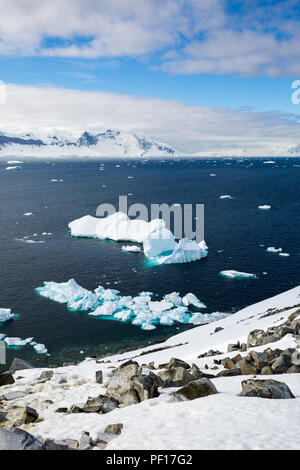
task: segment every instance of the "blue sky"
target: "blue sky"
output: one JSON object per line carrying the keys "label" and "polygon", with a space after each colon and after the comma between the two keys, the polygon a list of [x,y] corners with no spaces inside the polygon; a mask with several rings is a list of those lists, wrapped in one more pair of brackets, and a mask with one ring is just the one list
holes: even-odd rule
{"label": "blue sky", "polygon": [[[129,95],[133,99],[145,97],[162,100],[175,100],[185,106],[189,106],[191,116],[202,107],[210,107],[210,113],[221,108],[249,113],[266,113],[258,121],[275,125],[272,120],[282,113],[276,130],[281,129],[281,120],[298,119],[300,106],[291,102],[291,83],[300,77],[300,6],[297,0],[167,0],[163,2],[155,0],[54,0],[49,3],[36,0],[0,0],[0,79],[7,84],[16,85],[25,92],[27,86],[40,90],[50,89],[82,91],[82,103],[86,92],[95,92],[99,103],[99,114],[105,94],[114,94],[117,100],[119,95]],[[7,102],[6,121],[11,114],[17,127],[18,108],[11,110]],[[50,110],[59,122],[59,115],[53,106],[48,105]],[[71,122],[67,126],[66,119],[62,116],[61,126],[74,127]],[[126,115],[123,122],[115,123],[126,128]],[[100,119],[94,114],[95,127]],[[90,112],[82,106],[82,114]],[[25,111],[20,108],[20,115],[24,117]],[[139,128],[132,123],[129,128]],[[172,135],[166,133],[165,141]],[[149,132],[147,126],[142,131]]]}

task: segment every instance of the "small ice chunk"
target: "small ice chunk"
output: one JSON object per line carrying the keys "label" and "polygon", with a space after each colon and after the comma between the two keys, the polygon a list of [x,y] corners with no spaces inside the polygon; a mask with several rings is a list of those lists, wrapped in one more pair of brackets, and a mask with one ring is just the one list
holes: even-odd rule
{"label": "small ice chunk", "polygon": [[220,199],[232,199],[234,198],[230,195],[222,195],[221,194]]}
{"label": "small ice chunk", "polygon": [[31,212],[27,212],[29,213],[24,213],[24,216],[33,216],[33,213]]}
{"label": "small ice chunk", "polygon": [[268,210],[272,207],[269,205],[260,205],[259,204],[258,209],[267,210]]}
{"label": "small ice chunk", "polygon": [[219,273],[221,277],[224,277],[232,279],[244,279],[251,278],[256,279],[258,278],[257,275],[250,273],[244,272],[240,272],[233,270],[224,270],[226,271],[222,271]]}
{"label": "small ice chunk", "polygon": [[158,313],[167,310],[171,309],[173,306],[174,305],[170,302],[168,302],[163,300],[161,301],[150,301],[149,303],[149,307],[151,311]]}
{"label": "small ice chunk", "polygon": [[1,308],[0,309],[0,322],[5,322],[10,320],[14,318],[15,316],[12,312],[11,314],[11,309]]}
{"label": "small ice chunk", "polygon": [[286,257],[290,256],[290,254],[285,252],[281,252],[280,254],[279,252],[279,256],[283,256]]}
{"label": "small ice chunk", "polygon": [[111,301],[107,301],[107,302],[100,306],[94,311],[89,314],[89,315],[94,316],[112,316],[117,309],[118,309],[118,306],[116,302]]}
{"label": "small ice chunk", "polygon": [[5,337],[4,340],[6,342],[7,346],[11,346],[21,347],[32,342],[33,338],[22,339],[18,337]]}
{"label": "small ice chunk", "polygon": [[122,246],[122,251],[129,252],[140,252],[142,251],[140,247],[136,245],[129,245],[125,246]]}
{"label": "small ice chunk", "polygon": [[206,308],[206,305],[202,302],[192,293],[187,293],[182,299],[183,304],[188,307],[189,306],[191,305],[198,308]]}
{"label": "small ice chunk", "polygon": [[44,344],[40,343],[37,343],[37,344],[33,346],[35,350],[38,354],[47,354],[48,351]]}
{"label": "small ice chunk", "polygon": [[282,252],[282,248],[268,247],[266,250],[267,252],[278,253]]}
{"label": "small ice chunk", "polygon": [[6,170],[20,170],[23,168],[20,166],[10,166],[6,167]]}

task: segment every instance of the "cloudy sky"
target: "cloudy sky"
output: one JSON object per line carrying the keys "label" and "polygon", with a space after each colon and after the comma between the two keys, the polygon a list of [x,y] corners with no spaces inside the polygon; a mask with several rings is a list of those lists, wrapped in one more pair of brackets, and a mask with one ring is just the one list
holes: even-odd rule
{"label": "cloudy sky", "polygon": [[163,0],[53,0],[49,2],[37,0],[0,0],[0,79],[5,83],[5,100],[0,100],[0,130],[37,130],[66,129],[77,132],[84,129],[103,129],[111,127],[135,131],[170,144],[182,152],[228,152],[242,155],[247,152],[264,154],[271,149],[281,151],[300,142],[299,105],[292,103],[292,82],[300,77],[300,8],[298,0]]}

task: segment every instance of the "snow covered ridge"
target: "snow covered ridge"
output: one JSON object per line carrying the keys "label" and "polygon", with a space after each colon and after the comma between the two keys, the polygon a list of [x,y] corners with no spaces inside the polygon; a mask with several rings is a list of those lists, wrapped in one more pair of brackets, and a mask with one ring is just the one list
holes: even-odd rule
{"label": "snow covered ridge", "polygon": [[23,156],[37,156],[41,157],[58,156],[97,156],[118,157],[122,156],[127,157],[174,156],[177,154],[170,146],[147,139],[134,133],[109,129],[103,132],[92,133],[88,132],[83,132],[79,137],[66,132],[58,132],[54,135],[39,134],[35,133],[11,134],[0,132],[0,156],[8,155]]}
{"label": "snow covered ridge", "polygon": [[105,218],[98,218],[88,215],[70,222],[69,226],[72,236],[77,237],[87,237],[103,239],[110,239],[116,241],[129,241],[143,244],[143,250],[146,257],[150,259],[153,264],[163,264],[182,263],[196,261],[207,256],[208,249],[204,240],[199,243],[195,241],[184,238],[177,243],[171,231],[166,228],[164,220],[160,219],[154,219],[149,222],[142,220],[132,220],[124,213],[120,212],[117,212]]}
{"label": "snow covered ridge", "polygon": [[42,296],[60,303],[66,303],[69,310],[85,312],[92,317],[106,318],[125,322],[129,322],[140,327],[145,330],[155,329],[157,325],[172,325],[176,323],[189,324],[195,325],[202,324],[227,316],[229,314],[217,312],[209,314],[203,314],[192,310],[206,308],[206,305],[197,298],[194,294],[190,293],[182,297],[176,292],[165,295],[161,301],[153,301],[152,298],[154,294],[150,292],[142,292],[137,296],[121,296],[119,291],[114,289],[106,289],[99,285],[94,291],[90,291],[78,285],[74,279],[64,283],[48,282],[44,282],[44,286],[36,288],[36,292]]}
{"label": "snow covered ridge", "polygon": [[0,449],[5,450],[5,443],[27,443],[27,431],[38,439],[34,443],[44,450],[48,446],[66,446],[76,449],[136,450],[141,449],[231,449],[238,450],[283,449],[299,449],[300,377],[299,335],[300,331],[300,285],[288,291],[245,308],[236,313],[212,323],[180,333],[159,344],[102,358],[87,358],[78,365],[42,369],[14,360],[9,373],[0,374],[1,410]]}

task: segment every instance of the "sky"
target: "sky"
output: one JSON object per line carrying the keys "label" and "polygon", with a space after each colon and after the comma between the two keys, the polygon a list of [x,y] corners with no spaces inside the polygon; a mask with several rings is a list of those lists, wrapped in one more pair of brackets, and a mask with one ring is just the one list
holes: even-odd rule
{"label": "sky", "polygon": [[56,0],[47,3],[37,0],[0,0],[0,79],[5,89],[5,98],[0,106],[0,131],[65,129],[75,132],[82,130],[113,127],[137,132],[170,144],[182,151],[191,152],[212,152],[217,148],[242,154],[249,147],[255,152],[267,152],[275,145],[280,151],[300,143],[300,104],[292,103],[293,82],[300,78],[300,3],[295,0],[133,0]]}

